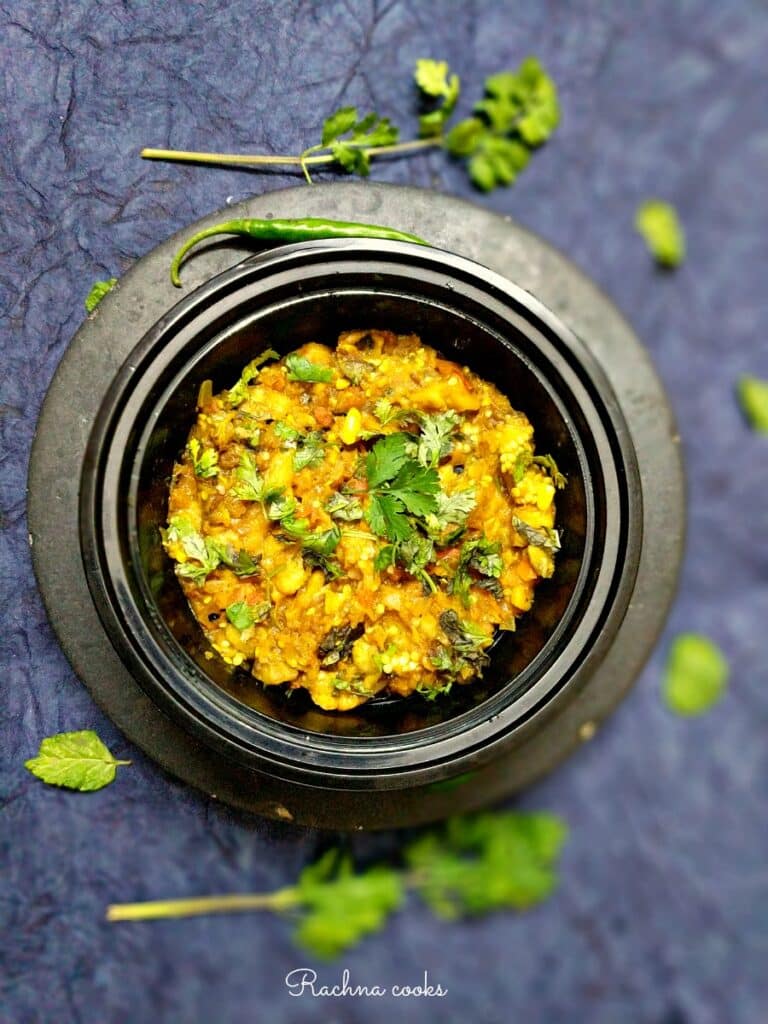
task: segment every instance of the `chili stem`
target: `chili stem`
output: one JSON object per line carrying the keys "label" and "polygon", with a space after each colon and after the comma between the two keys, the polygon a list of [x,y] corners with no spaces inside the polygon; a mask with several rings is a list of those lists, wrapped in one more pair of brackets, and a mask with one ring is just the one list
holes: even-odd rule
{"label": "chili stem", "polygon": [[301,901],[294,887],[287,887],[272,893],[250,893],[222,895],[196,898],[153,901],[108,905],[105,919],[112,921],[143,920],[194,916],[208,914],[260,910],[281,911],[298,905]]}
{"label": "chili stem", "polygon": [[[274,155],[260,154],[250,155],[143,148],[139,155],[145,159],[198,163],[204,163],[230,165],[315,165],[332,163],[335,158],[331,153],[303,157],[299,155]],[[379,147],[358,147],[370,156],[376,156],[409,152],[440,145],[444,142],[442,135]]]}

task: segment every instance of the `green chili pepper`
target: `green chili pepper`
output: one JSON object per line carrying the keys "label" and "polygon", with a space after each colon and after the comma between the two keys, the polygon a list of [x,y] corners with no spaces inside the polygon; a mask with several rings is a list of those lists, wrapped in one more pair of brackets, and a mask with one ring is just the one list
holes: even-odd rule
{"label": "green chili pepper", "polygon": [[179,270],[183,258],[192,247],[205,238],[221,234],[237,234],[260,240],[290,242],[297,242],[314,239],[366,237],[410,242],[422,245],[430,244],[416,236],[387,227],[361,223],[329,220],[320,218],[303,218],[299,219],[238,219],[222,223],[200,231],[185,242],[175,255],[171,265],[171,281],[177,287],[181,286]]}

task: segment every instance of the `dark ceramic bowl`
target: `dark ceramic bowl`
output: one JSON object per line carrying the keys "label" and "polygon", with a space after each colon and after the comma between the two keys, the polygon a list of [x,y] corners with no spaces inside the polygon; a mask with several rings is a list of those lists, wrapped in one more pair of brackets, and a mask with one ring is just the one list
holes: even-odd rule
{"label": "dark ceramic bowl", "polygon": [[[184,297],[140,342],[106,394],[91,434],[81,482],[80,517],[81,543],[88,583],[105,628],[121,658],[155,704],[193,736],[233,760],[286,783],[316,787],[318,791],[412,789],[465,773],[509,751],[585,685],[614,639],[632,593],[642,538],[641,491],[635,456],[624,419],[604,375],[582,343],[536,299],[480,265],[446,252],[414,245],[361,239],[291,245],[248,260]],[[171,471],[196,414],[196,397],[201,381],[212,378],[215,391],[231,385],[245,364],[267,346],[285,353],[310,340],[333,344],[341,330],[372,327],[419,334],[423,341],[495,384],[534,424],[537,451],[552,453],[569,482],[556,501],[563,544],[553,578],[538,585],[535,602],[514,633],[501,634],[484,679],[432,704],[418,698],[373,702],[351,713],[322,712],[299,694],[287,699],[280,688],[262,688],[247,672],[232,669],[215,656],[191,613],[161,543]]]}

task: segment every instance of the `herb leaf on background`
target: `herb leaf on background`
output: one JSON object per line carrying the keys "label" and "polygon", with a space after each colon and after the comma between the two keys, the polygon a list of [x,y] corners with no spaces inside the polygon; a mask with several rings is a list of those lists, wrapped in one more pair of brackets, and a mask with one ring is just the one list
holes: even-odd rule
{"label": "herb leaf on background", "polygon": [[695,716],[708,711],[724,695],[729,673],[728,663],[717,645],[707,637],[699,634],[688,633],[677,636],[670,648],[663,685],[663,693],[666,704],[673,711],[684,716]]}
{"label": "herb leaf on background", "polygon": [[118,765],[130,765],[130,761],[116,759],[92,729],[62,733],[43,739],[37,756],[26,761],[25,766],[32,774],[48,784],[81,791],[94,791],[102,788],[114,780]]}

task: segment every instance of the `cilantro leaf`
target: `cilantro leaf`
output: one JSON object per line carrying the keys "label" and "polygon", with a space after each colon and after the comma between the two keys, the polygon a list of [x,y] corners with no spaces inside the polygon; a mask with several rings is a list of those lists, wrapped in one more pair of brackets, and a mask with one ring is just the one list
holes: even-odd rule
{"label": "cilantro leaf", "polygon": [[636,228],[643,238],[651,254],[660,265],[667,268],[675,268],[685,259],[685,238],[683,229],[674,207],[662,200],[652,199],[642,203],[636,213],[635,224]]}
{"label": "cilantro leaf", "polygon": [[84,730],[59,734],[43,739],[37,756],[26,761],[24,766],[36,777],[49,784],[82,791],[94,791],[102,788],[114,780],[117,766],[130,764],[129,760],[116,760],[94,731]]}
{"label": "cilantro leaf", "polygon": [[513,515],[512,522],[515,529],[526,541],[528,545],[539,547],[556,551],[560,549],[561,545],[559,530],[542,527],[536,529],[523,520],[518,517]]}
{"label": "cilantro leaf", "polygon": [[406,447],[410,439],[406,433],[393,433],[376,442],[366,458],[366,472],[369,488],[373,489],[396,476],[407,458]]}
{"label": "cilantro leaf", "polygon": [[717,646],[705,636],[690,633],[680,635],[674,640],[669,653],[663,687],[663,695],[669,708],[682,716],[691,716],[704,713],[720,700],[724,693],[729,673],[728,663]]}
{"label": "cilantro leaf", "polygon": [[328,500],[325,505],[325,510],[330,514],[332,518],[342,521],[350,522],[357,521],[363,518],[363,509],[359,497],[336,492]]}
{"label": "cilantro leaf", "polygon": [[293,458],[293,469],[297,472],[305,468],[313,468],[319,465],[325,458],[325,449],[322,438],[322,433],[318,431],[313,431],[299,438],[296,452]]}
{"label": "cilantro leaf", "polygon": [[113,277],[107,280],[99,281],[94,283],[89,293],[84,302],[86,311],[90,314],[107,294],[114,289],[118,282],[117,278]]}
{"label": "cilantro leaf", "polygon": [[740,404],[750,426],[756,431],[762,433],[768,433],[768,381],[761,380],[755,377],[745,375],[741,377],[738,383],[738,396]]}
{"label": "cilantro leaf", "polygon": [[205,538],[194,528],[189,520],[181,514],[170,517],[168,529],[161,531],[165,543],[180,543],[188,561],[176,562],[175,569],[177,576],[188,579],[196,583],[200,583],[217,568],[222,559],[222,547],[210,538]]}
{"label": "cilantro leaf", "polygon": [[567,484],[567,477],[560,472],[554,458],[548,454],[546,455],[537,455],[533,456],[531,461],[535,464],[545,468],[548,472],[556,489],[563,489]]}
{"label": "cilantro leaf", "polygon": [[240,463],[235,475],[238,482],[233,489],[234,496],[247,501],[262,501],[264,497],[265,483],[263,478],[257,468],[255,459],[251,452],[243,451],[240,458]]}
{"label": "cilantro leaf", "polygon": [[303,914],[293,936],[300,946],[321,958],[333,958],[356,944],[363,938],[382,929],[390,914],[402,904],[404,897],[404,882],[401,874],[394,869],[383,865],[377,865],[355,873],[350,857],[339,855],[336,850],[329,850],[316,862],[303,870],[295,887],[303,908]]}
{"label": "cilantro leaf", "polygon": [[243,577],[247,577],[257,575],[260,571],[260,564],[263,556],[259,553],[254,560],[254,558],[249,552],[244,549],[235,550],[232,546],[227,545],[221,548],[221,562],[229,568],[237,575]]}
{"label": "cilantro leaf", "polygon": [[226,609],[226,615],[228,619],[238,630],[243,631],[251,627],[257,622],[261,621],[269,614],[271,607],[270,602],[263,602],[256,605],[251,605],[244,601],[231,603]]}
{"label": "cilantro leaf", "polygon": [[398,498],[409,512],[417,516],[423,516],[435,512],[437,505],[435,496],[439,489],[439,477],[435,468],[426,468],[415,460],[409,459],[403,464],[395,477],[390,483],[387,493]]}
{"label": "cilantro leaf", "polygon": [[460,80],[457,74],[449,74],[448,62],[422,58],[417,60],[414,75],[417,86],[428,97],[435,99],[442,99],[440,106],[422,115],[419,119],[420,137],[428,137],[440,134],[444,125],[454,110],[460,94]]}
{"label": "cilantro leaf", "polygon": [[288,379],[292,381],[316,383],[326,383],[331,381],[333,377],[333,372],[330,368],[321,366],[313,363],[305,357],[291,352],[285,359]]}
{"label": "cilantro leaf", "polygon": [[452,444],[451,437],[460,421],[459,415],[452,411],[429,415],[425,414],[420,417],[420,424],[421,436],[418,441],[417,458],[425,467],[434,467],[451,452]]}
{"label": "cilantro leaf", "polygon": [[440,917],[450,919],[507,908],[525,910],[545,900],[557,886],[557,861],[567,836],[567,828],[562,820],[552,814],[507,812],[452,819],[443,828],[423,834],[407,847],[405,857],[415,879],[415,887],[426,904]]}
{"label": "cilantro leaf", "polygon": [[375,493],[370,496],[368,508],[365,514],[365,518],[373,532],[391,541],[399,541],[407,539],[413,533],[413,528],[404,512],[404,505],[397,497],[387,493]]}
{"label": "cilantro leaf", "polygon": [[261,366],[267,361],[280,358],[278,353],[271,349],[267,349],[249,362],[243,370],[237,383],[226,392],[228,404],[234,408],[241,404],[248,397],[248,388],[257,376]]}
{"label": "cilantro leaf", "polygon": [[188,442],[187,449],[192,461],[194,474],[199,478],[212,478],[218,474],[218,455],[215,449],[211,448],[203,448],[198,438],[193,438]]}
{"label": "cilantro leaf", "polygon": [[524,59],[516,71],[505,71],[487,78],[485,82],[485,97],[475,105],[475,116],[457,123],[447,135],[444,144],[449,153],[458,158],[468,158],[468,172],[473,183],[484,192],[499,186],[512,184],[528,163],[531,149],[546,141],[558,125],[560,117],[557,91],[554,83],[534,57]]}
{"label": "cilantro leaf", "polygon": [[342,107],[324,121],[322,135],[322,146],[326,148],[329,144],[348,132],[356,123],[358,119],[357,107]]}
{"label": "cilantro leaf", "polygon": [[441,544],[449,543],[451,539],[459,535],[466,526],[467,518],[476,505],[476,492],[474,485],[449,495],[440,490],[436,495],[436,510],[426,516],[425,525],[427,533]]}

